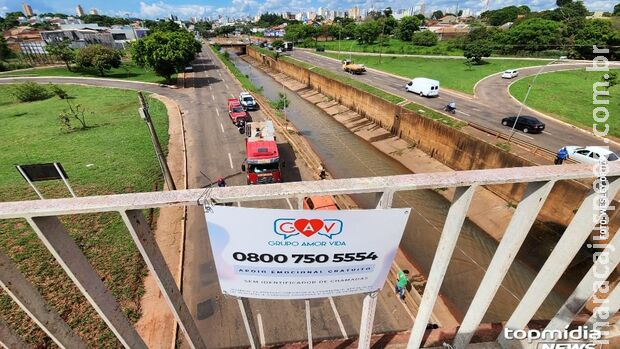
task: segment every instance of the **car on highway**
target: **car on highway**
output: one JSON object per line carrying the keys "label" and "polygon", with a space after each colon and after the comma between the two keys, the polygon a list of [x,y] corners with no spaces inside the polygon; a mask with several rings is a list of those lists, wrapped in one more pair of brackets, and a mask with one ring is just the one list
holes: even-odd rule
{"label": "car on highway", "polygon": [[257,110],[258,108],[258,103],[250,93],[246,91],[240,93],[239,98],[239,103],[247,110]]}
{"label": "car on highway", "polygon": [[618,155],[608,149],[604,147],[596,146],[588,146],[584,147],[576,146],[565,146],[566,149],[570,158],[575,161],[582,163],[591,164],[595,164],[599,162],[600,158],[604,157],[608,161],[615,161],[619,160]]}
{"label": "car on highway", "polygon": [[539,133],[543,132],[545,128],[545,124],[536,118],[531,116],[524,115],[518,117],[514,116],[503,118],[501,122],[503,126],[513,127],[520,130],[525,133]]}
{"label": "car on highway", "polygon": [[422,77],[418,77],[411,80],[405,87],[406,91],[428,97],[434,97],[439,95],[439,81]]}
{"label": "car on highway", "polygon": [[519,73],[518,70],[510,69],[512,70],[507,70],[502,73],[501,78],[506,79],[511,79],[517,77]]}

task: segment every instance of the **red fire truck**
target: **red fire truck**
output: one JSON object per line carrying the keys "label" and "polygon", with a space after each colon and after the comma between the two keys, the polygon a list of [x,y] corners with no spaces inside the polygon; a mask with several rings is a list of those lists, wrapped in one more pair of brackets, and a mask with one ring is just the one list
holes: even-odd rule
{"label": "red fire truck", "polygon": [[228,101],[228,112],[231,119],[233,123],[238,126],[243,126],[248,119],[247,113],[243,106],[242,107],[238,100],[234,98],[230,98]]}
{"label": "red fire truck", "polygon": [[280,161],[276,140],[274,127],[272,121],[265,121],[261,122],[251,122],[246,124],[246,158],[241,167],[242,171],[246,172],[248,184],[258,184],[277,183],[281,182],[281,170],[284,166],[284,163]]}

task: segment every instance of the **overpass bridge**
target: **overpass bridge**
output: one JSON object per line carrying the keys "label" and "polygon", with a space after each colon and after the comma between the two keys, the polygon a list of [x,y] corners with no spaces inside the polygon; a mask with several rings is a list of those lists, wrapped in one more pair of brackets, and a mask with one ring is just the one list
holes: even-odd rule
{"label": "overpass bridge", "polygon": [[[611,208],[605,198],[613,198],[620,190],[620,164],[610,163],[606,173],[594,175],[591,166],[577,165],[513,168],[298,182],[256,186],[245,186],[138,193],[74,198],[0,203],[0,219],[24,219],[125,348],[146,348],[145,343],[75,241],[71,237],[59,217],[107,212],[119,214],[149,270],[153,275],[177,322],[188,348],[206,348],[204,338],[217,335],[222,329],[214,328],[209,332],[200,332],[166,263],[141,210],[177,206],[196,207],[238,202],[247,203],[265,200],[290,199],[302,210],[304,197],[318,195],[375,194],[378,208],[391,208],[395,193],[427,189],[457,188],[444,225],[425,289],[411,331],[392,336],[404,338],[401,347],[416,348],[432,345],[433,330],[428,328],[428,323],[472,199],[480,186],[525,183],[526,189],[471,303],[459,327],[451,330],[454,337],[440,340],[450,342],[456,348],[466,348],[474,337],[486,348],[537,347],[520,338],[509,338],[503,330],[520,331],[533,325],[533,316],[567,268],[592,231]],[[573,219],[507,322],[495,330],[499,337],[478,337],[484,332],[483,317],[554,184],[565,180],[597,181],[606,183],[596,191],[592,190],[575,211]],[[606,257],[598,259],[553,318],[544,324],[543,329],[561,331],[579,318],[591,327],[607,325],[620,306],[620,288],[593,287],[598,282],[607,280],[620,261],[620,252],[613,247],[620,244],[619,234],[615,234],[603,252]],[[84,348],[83,341],[37,291],[35,286],[25,278],[8,256],[0,252],[0,286],[60,348]],[[359,338],[332,346],[368,348],[373,344],[373,325],[377,298],[373,293],[364,296]],[[0,344],[10,348],[29,347],[16,331],[0,322]],[[591,316],[580,314],[587,301],[606,297]],[[248,347],[256,348],[255,329],[244,315],[244,326],[248,335]],[[309,338],[305,344],[312,349],[314,340]],[[387,341],[374,347],[388,347]],[[613,333],[604,338],[613,340]]]}

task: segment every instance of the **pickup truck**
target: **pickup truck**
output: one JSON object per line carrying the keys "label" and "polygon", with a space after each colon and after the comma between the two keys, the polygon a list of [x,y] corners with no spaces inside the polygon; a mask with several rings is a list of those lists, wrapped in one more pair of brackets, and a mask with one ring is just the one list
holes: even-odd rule
{"label": "pickup truck", "polygon": [[241,105],[242,106],[247,110],[257,110],[258,108],[258,104],[257,102],[249,92],[241,92],[239,96],[239,101]]}
{"label": "pickup truck", "polygon": [[228,98],[228,112],[232,122],[237,126],[243,126],[248,119],[248,115],[246,111],[236,98]]}
{"label": "pickup truck", "polygon": [[364,65],[357,64],[353,64],[350,60],[346,59],[341,62],[343,63],[342,68],[344,71],[353,74],[361,74],[366,71],[366,69]]}

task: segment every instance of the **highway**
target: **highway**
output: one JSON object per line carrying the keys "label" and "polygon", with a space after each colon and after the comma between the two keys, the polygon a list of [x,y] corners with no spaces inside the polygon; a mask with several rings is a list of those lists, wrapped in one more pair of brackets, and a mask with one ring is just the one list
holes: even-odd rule
{"label": "highway", "polygon": [[[440,96],[436,98],[421,97],[405,91],[405,86],[409,79],[382,72],[369,68],[365,74],[351,76],[355,79],[435,110],[439,111],[451,101],[455,101],[457,106],[456,117],[465,121],[474,123],[506,134],[510,133],[510,128],[501,125],[501,119],[507,116],[514,116],[519,112],[520,104],[508,96],[507,87],[513,80],[502,79],[498,76],[492,76],[482,80],[475,89],[476,97],[440,88]],[[520,115],[532,115],[540,118],[546,125],[546,129],[540,134],[525,134],[520,131],[515,132],[515,137],[519,139],[553,151],[567,145],[606,145],[602,140],[591,133],[540,114],[526,107]],[[347,74],[342,72],[341,63],[337,60],[303,50],[296,49],[289,53],[293,57],[319,67],[325,68],[341,74]],[[584,63],[577,64],[555,64],[545,67],[544,72],[581,68],[585,67]],[[520,77],[536,74],[541,68],[532,68],[520,69]],[[609,142],[610,149],[620,152],[620,144]]]}
{"label": "highway", "polygon": [[[189,188],[200,188],[220,177],[230,177],[226,180],[228,185],[245,185],[245,176],[239,173],[244,156],[244,138],[232,124],[226,110],[227,98],[237,97],[241,90],[234,77],[222,67],[208,47],[204,46],[203,51],[193,65],[194,69],[193,78],[188,79],[186,92],[190,95],[192,111],[184,113],[188,159]],[[183,294],[209,349],[249,345],[237,299],[221,295],[203,213],[201,207],[188,208],[183,285]],[[261,343],[272,344],[307,340],[305,301],[282,301],[250,300],[247,310]],[[363,296],[355,296],[330,298],[310,301],[312,336],[314,340],[329,338],[341,339],[358,334]],[[389,332],[409,329],[413,320],[401,302],[397,300],[390,288],[386,286],[379,295],[375,325],[375,332]],[[280,141],[279,146],[286,167],[283,172],[284,181],[297,181],[310,178],[308,170],[296,164],[295,154],[285,141]],[[291,209],[295,203],[287,200],[254,202],[246,206]],[[261,111],[250,112],[252,120],[262,120],[266,118]]]}

